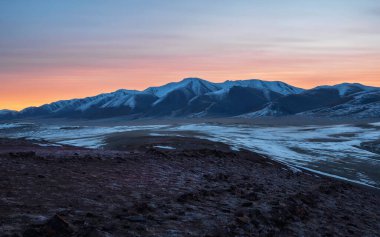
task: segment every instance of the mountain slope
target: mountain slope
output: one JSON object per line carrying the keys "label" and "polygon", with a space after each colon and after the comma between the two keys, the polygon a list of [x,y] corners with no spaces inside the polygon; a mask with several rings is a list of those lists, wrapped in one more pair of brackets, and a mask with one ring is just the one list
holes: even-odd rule
{"label": "mountain slope", "polygon": [[3,109],[5,110],[0,110],[0,115],[4,115],[18,112],[13,110],[9,110]]}
{"label": "mountain slope", "polygon": [[341,83],[343,84],[339,84],[332,86],[321,86],[314,88],[317,89],[325,89],[336,90],[338,91],[340,96],[344,96],[360,92],[365,92],[376,91],[380,89],[376,87],[374,87],[366,86],[359,83]]}
{"label": "mountain slope", "polygon": [[262,90],[266,90],[278,93],[283,95],[298,94],[304,91],[304,89],[298,88],[279,81],[264,81],[256,79],[253,79],[249,80],[227,81],[226,82],[218,84],[221,87],[225,89],[226,88],[230,88],[234,86],[246,87],[259,89]]}
{"label": "mountain slope", "polygon": [[347,83],[331,86],[320,86],[310,90],[305,91],[299,94],[295,94],[282,97],[275,100],[262,109],[248,114],[242,115],[243,117],[279,116],[299,114],[311,116],[336,117],[353,116],[363,118],[375,118],[380,117],[380,88],[366,86],[356,83],[351,84]]}
{"label": "mountain slope", "polygon": [[0,118],[5,118],[3,119],[10,118],[14,117],[17,113],[18,112],[13,110],[9,110],[3,109],[5,110],[0,110]]}
{"label": "mountain slope", "polygon": [[338,117],[347,116],[357,118],[380,118],[380,90],[372,90],[370,91],[364,91],[352,94],[346,98],[346,102],[334,106],[321,108],[322,109],[317,109],[305,112],[304,114],[309,116]]}
{"label": "mountain slope", "polygon": [[222,89],[215,84],[198,78],[187,78],[179,82],[170,83],[165,85],[161,87],[152,87],[145,90],[144,92],[149,93],[158,97],[158,98],[152,105],[152,109],[145,114],[148,116],[154,117],[163,116],[179,116],[178,111],[186,107],[190,101],[196,97],[201,96],[207,93],[215,91]]}
{"label": "mountain slope", "polygon": [[276,92],[266,90],[262,90],[254,88],[245,87],[237,86],[233,86],[233,87],[215,92],[206,94],[198,97],[190,101],[185,110],[184,108],[183,114],[187,115],[191,115],[196,117],[209,116],[220,116],[224,117],[233,116],[257,110],[262,108],[269,102],[273,100],[281,97],[282,95]]}
{"label": "mountain slope", "polygon": [[192,91],[195,95],[200,95],[204,94],[208,92],[215,91],[221,89],[217,84],[209,82],[205,80],[198,78],[186,78],[182,80],[183,81],[169,83],[165,85],[158,87],[153,87],[147,88],[144,92],[152,94],[160,98],[165,96],[169,94],[171,92],[180,89],[184,89],[185,87],[188,91]]}
{"label": "mountain slope", "polygon": [[137,91],[123,90],[120,90],[110,93],[101,94],[97,96],[80,99],[66,100],[56,102],[38,107],[32,107],[24,109],[17,115],[23,117],[34,116],[64,117],[107,117],[121,115],[127,115],[136,112],[140,112],[148,109],[157,98],[153,95]]}
{"label": "mountain slope", "polygon": [[197,78],[188,78],[176,83],[170,83],[161,87],[155,87],[149,88],[144,91],[155,95],[160,98],[153,103],[151,110],[147,112],[147,116],[153,117],[162,116],[202,116],[213,115],[228,116],[246,112],[259,108],[273,99],[284,95],[303,92],[303,90],[286,84],[281,82],[267,82],[258,80],[236,81],[228,81],[221,83],[213,83]]}

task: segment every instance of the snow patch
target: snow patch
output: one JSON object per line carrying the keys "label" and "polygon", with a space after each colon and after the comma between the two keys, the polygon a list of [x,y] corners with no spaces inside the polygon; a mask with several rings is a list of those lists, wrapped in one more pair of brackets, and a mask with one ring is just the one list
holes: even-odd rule
{"label": "snow patch", "polygon": [[15,128],[22,127],[30,125],[31,125],[33,124],[25,123],[3,123],[5,124],[0,124],[0,129],[6,129]]}
{"label": "snow patch", "polygon": [[168,146],[157,145],[152,147],[162,149],[174,150],[177,148],[170,146]]}
{"label": "snow patch", "polygon": [[69,145],[88,148],[101,148],[104,144],[104,139],[107,135],[119,132],[133,131],[140,130],[150,130],[163,128],[167,125],[157,125],[135,126],[117,126],[111,127],[89,126],[75,126],[75,129],[67,129],[67,126],[46,125],[23,130],[21,131],[8,133],[4,135],[11,138],[24,138],[29,139],[46,141],[52,143],[65,145]]}

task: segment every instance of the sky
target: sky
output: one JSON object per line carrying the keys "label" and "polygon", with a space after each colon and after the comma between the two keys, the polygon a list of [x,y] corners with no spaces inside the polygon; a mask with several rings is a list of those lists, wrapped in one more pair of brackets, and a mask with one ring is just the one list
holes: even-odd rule
{"label": "sky", "polygon": [[318,85],[330,85],[345,82],[355,82],[380,87],[380,1],[376,0],[193,0],[15,0],[0,0],[0,109],[20,109],[30,106],[35,106],[63,99],[78,98],[121,89],[144,89],[150,86],[156,86],[188,77],[197,77],[216,82],[241,79],[279,80],[303,88],[311,88]]}

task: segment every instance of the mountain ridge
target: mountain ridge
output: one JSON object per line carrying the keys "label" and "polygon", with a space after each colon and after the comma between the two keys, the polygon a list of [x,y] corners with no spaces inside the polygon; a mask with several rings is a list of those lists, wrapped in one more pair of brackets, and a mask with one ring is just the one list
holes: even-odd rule
{"label": "mountain ridge", "polygon": [[230,81],[216,83],[198,78],[186,78],[178,82],[172,82],[161,86],[151,87],[141,91],[135,90],[120,89],[113,92],[78,99],[62,100],[36,107],[29,107],[20,111],[0,110],[0,118],[49,117],[80,118],[98,118],[130,115],[134,118],[175,117],[231,117],[235,116],[249,118],[268,116],[280,116],[302,114],[310,116],[338,116],[380,117],[380,88],[368,86],[357,83],[343,83],[331,86],[320,86],[307,90],[290,85],[280,81],[265,81],[257,79]]}

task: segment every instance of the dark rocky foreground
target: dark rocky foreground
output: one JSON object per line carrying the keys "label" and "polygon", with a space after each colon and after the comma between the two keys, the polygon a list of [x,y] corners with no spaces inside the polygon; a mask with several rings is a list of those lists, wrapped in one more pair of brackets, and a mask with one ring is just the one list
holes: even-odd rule
{"label": "dark rocky foreground", "polygon": [[[106,236],[380,236],[380,194],[376,190],[353,186],[349,184],[304,172],[296,173],[281,165],[259,155],[245,151],[235,152],[220,144],[216,144],[212,149],[204,148],[202,140],[177,140],[185,144],[192,144],[191,149],[185,146],[181,149],[171,151],[147,147],[134,152],[90,150],[67,147],[40,147],[25,141],[0,139],[0,236],[46,237],[51,236],[87,236],[91,237]],[[200,144],[199,149],[194,148],[196,143]]]}

